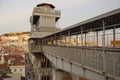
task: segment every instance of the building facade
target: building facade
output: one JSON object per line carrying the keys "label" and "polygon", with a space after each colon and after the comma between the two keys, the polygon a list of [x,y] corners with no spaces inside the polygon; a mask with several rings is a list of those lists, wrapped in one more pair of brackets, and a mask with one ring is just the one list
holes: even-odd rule
{"label": "building facade", "polygon": [[11,66],[9,67],[11,71],[11,73],[18,73],[22,75],[20,76],[25,76],[25,66],[23,65],[19,66]]}

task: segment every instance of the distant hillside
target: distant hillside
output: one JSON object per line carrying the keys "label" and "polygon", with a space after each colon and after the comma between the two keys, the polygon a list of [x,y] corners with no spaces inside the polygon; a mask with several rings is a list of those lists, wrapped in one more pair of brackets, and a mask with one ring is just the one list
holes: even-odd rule
{"label": "distant hillside", "polygon": [[30,34],[30,32],[10,32],[12,33],[8,33],[1,35],[0,34],[0,38],[2,36],[7,36],[5,37],[10,36],[17,36],[25,34]]}
{"label": "distant hillside", "polygon": [[2,35],[0,35],[0,41],[3,39],[1,38],[2,36],[9,37],[16,36],[20,36],[26,34],[28,34],[29,36],[30,32],[12,32],[10,33],[6,33]]}

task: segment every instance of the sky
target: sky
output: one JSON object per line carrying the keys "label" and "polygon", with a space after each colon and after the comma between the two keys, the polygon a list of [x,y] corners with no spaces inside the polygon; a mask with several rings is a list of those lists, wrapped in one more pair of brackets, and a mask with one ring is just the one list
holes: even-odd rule
{"label": "sky", "polygon": [[33,9],[37,4],[44,3],[48,3],[53,4],[56,8],[57,9],[61,10],[61,17],[58,23],[58,27],[63,28],[67,27],[69,26],[80,22],[91,18],[105,13],[116,9],[120,8],[120,0],[0,0],[0,35],[3,34],[11,32],[22,31],[30,31],[30,26],[29,19],[32,14]]}

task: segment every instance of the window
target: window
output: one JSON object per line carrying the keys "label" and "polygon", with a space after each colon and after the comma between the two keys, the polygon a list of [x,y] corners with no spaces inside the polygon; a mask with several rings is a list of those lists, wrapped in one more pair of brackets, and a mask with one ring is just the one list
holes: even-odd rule
{"label": "window", "polygon": [[22,71],[22,69],[19,70]]}
{"label": "window", "polygon": [[16,69],[14,69],[14,72],[16,72]]}

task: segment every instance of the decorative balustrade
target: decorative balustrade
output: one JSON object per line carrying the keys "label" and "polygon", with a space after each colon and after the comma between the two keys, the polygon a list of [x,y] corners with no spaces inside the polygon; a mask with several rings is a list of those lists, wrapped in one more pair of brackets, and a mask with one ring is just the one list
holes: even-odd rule
{"label": "decorative balustrade", "polygon": [[55,10],[47,8],[35,7],[34,9],[34,13],[40,13],[49,14],[60,15],[60,10]]}

